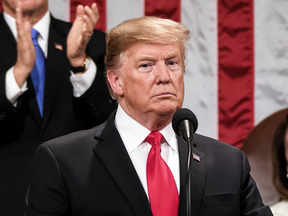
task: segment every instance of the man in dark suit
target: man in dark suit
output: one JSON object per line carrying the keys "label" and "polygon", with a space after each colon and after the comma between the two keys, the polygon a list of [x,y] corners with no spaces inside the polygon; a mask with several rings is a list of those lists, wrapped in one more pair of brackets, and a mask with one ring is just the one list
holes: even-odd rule
{"label": "man in dark suit", "polygon": [[[0,138],[0,215],[11,216],[23,215],[25,211],[25,197],[33,171],[33,159],[36,148],[43,142],[56,137],[79,130],[91,128],[105,121],[116,107],[111,101],[104,74],[105,34],[98,30],[93,30],[99,17],[96,3],[90,8],[81,6],[77,7],[77,17],[73,25],[53,18],[48,11],[48,0],[29,0],[22,1],[2,0],[4,10],[0,15]],[[39,108],[30,74],[33,68],[36,59],[34,45],[31,38],[31,26],[39,32],[38,41],[45,57],[45,87],[43,112],[41,113]]]}
{"label": "man in dark suit", "polygon": [[[35,174],[32,180],[27,197],[27,215],[82,215],[120,215],[167,216],[186,215],[186,169],[187,147],[184,141],[174,133],[171,125],[172,117],[176,111],[182,107],[184,95],[184,80],[186,43],[190,34],[186,27],[174,21],[153,17],[144,17],[126,21],[111,30],[106,37],[107,44],[105,61],[106,71],[109,87],[113,92],[113,97],[118,99],[119,105],[117,111],[111,115],[106,122],[94,128],[74,133],[46,142],[37,149],[35,159],[36,167]],[[238,149],[210,138],[195,134],[192,149],[194,156],[191,163],[192,215],[209,216],[254,215],[269,216],[273,215],[268,206],[264,206],[255,183],[249,173],[250,169],[245,154]]]}

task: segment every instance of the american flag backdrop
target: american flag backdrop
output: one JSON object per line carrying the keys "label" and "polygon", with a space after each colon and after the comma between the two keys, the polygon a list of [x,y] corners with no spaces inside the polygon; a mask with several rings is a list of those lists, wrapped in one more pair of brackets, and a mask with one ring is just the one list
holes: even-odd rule
{"label": "american flag backdrop", "polygon": [[192,38],[188,46],[185,80],[186,84],[184,106],[192,110],[196,115],[199,122],[198,133],[215,138],[240,148],[247,136],[254,126],[271,114],[281,109],[288,107],[288,0],[178,0],[53,0],[49,0],[49,7],[53,15],[57,18],[68,21],[73,21],[75,14],[75,9],[78,4],[90,5],[96,1],[100,12],[100,20],[95,27],[105,32],[127,19],[149,15],[169,18],[182,23],[192,31]]}

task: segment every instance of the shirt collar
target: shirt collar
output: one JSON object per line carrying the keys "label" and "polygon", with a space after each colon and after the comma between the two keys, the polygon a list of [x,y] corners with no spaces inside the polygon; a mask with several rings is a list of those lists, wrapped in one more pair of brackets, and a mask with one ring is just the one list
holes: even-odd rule
{"label": "shirt collar", "polygon": [[273,209],[273,213],[276,215],[285,215],[286,212],[287,214],[288,206],[288,202],[287,200],[283,200],[275,204],[270,208]]}
{"label": "shirt collar", "polygon": [[[120,105],[119,104],[116,114],[115,119],[115,123],[116,127],[119,132],[121,137],[128,152],[130,152],[130,153],[134,150],[141,144],[142,144],[151,131],[132,118],[124,111]],[[167,143],[174,151],[178,152],[177,141],[176,136],[174,132],[172,127],[172,123],[166,126],[166,127],[159,131],[164,137]]]}
{"label": "shirt collar", "polygon": [[[51,22],[50,13],[48,10],[41,20],[40,20],[32,27],[38,31],[42,39],[47,43],[48,43],[48,39],[50,20]],[[11,30],[16,40],[17,40],[17,32],[15,19],[7,13],[3,12],[4,18],[6,22]]]}

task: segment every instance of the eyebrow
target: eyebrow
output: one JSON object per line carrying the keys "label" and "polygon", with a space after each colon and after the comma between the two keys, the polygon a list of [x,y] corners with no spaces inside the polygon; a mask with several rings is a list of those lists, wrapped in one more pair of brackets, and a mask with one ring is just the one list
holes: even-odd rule
{"label": "eyebrow", "polygon": [[158,59],[156,57],[148,56],[145,56],[137,58],[137,61],[154,61]]}
{"label": "eyebrow", "polygon": [[[156,61],[157,59],[156,57],[150,56],[143,56],[136,59],[138,61]],[[171,59],[174,58],[179,58],[180,60],[180,54],[177,52],[176,52],[169,54],[166,58],[165,56],[165,60]]]}
{"label": "eyebrow", "polygon": [[173,58],[179,58],[180,60],[181,56],[180,53],[176,52],[172,53],[171,54],[166,57],[168,58],[165,58],[165,60]]}

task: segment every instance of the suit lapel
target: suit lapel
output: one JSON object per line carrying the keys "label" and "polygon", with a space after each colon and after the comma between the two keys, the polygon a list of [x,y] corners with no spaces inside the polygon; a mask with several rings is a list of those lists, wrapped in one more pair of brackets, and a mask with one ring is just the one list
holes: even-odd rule
{"label": "suit lapel", "polygon": [[[152,216],[150,205],[146,194],[139,179],[137,174],[119,134],[114,125],[114,115],[111,115],[105,128],[96,132],[95,138],[101,142],[95,147],[94,151],[104,163],[107,169],[127,198],[137,215],[148,215]],[[198,215],[199,213],[203,198],[206,174],[206,163],[205,154],[200,151],[196,148],[197,144],[193,141],[192,153],[200,157],[200,161],[194,160],[192,162],[191,178],[192,182],[191,184],[192,194],[192,215]],[[180,163],[180,199],[178,216],[186,216],[186,194],[185,190],[186,186],[186,172],[187,150],[187,144],[178,136],[178,143]]]}
{"label": "suit lapel", "polygon": [[110,117],[107,126],[101,135],[96,135],[96,139],[103,140],[95,147],[94,151],[99,157],[102,161],[119,187],[125,195],[137,215],[148,216],[152,216],[150,205],[146,194],[135,169],[124,145],[119,134],[114,125],[114,119]]}
{"label": "suit lapel", "polygon": [[[61,84],[63,77],[65,73],[69,73],[69,70],[67,70],[67,66],[68,62],[66,55],[66,34],[63,32],[58,32],[62,30],[55,27],[57,21],[51,16],[51,21],[49,30],[48,49],[48,53],[46,61],[45,89],[44,98],[43,129],[47,124],[49,119],[58,93],[61,87],[60,83]],[[65,74],[69,77],[70,74]]]}
{"label": "suit lapel", "polygon": [[[202,204],[204,190],[206,173],[206,163],[205,154],[196,149],[196,143],[192,140],[192,152],[196,155],[200,157],[200,162],[192,158],[191,173],[191,182],[192,180],[191,187],[192,211],[192,215],[197,216],[199,213],[201,204]],[[182,216],[186,215],[186,177],[187,157],[188,151],[186,143],[182,139],[182,138],[178,136],[178,143],[180,163],[180,193],[179,212],[178,216]]]}

